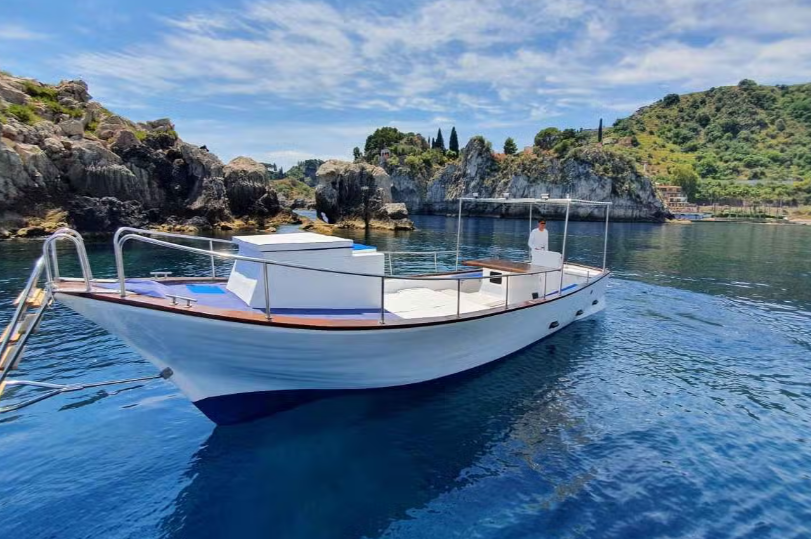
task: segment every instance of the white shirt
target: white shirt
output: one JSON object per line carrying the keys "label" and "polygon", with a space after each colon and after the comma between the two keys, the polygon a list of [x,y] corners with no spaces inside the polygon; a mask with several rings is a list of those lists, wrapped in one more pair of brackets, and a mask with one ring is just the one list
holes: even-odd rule
{"label": "white shirt", "polygon": [[530,250],[548,250],[549,246],[548,234],[548,230],[545,229],[542,231],[535,227],[532,231],[529,237],[528,244]]}

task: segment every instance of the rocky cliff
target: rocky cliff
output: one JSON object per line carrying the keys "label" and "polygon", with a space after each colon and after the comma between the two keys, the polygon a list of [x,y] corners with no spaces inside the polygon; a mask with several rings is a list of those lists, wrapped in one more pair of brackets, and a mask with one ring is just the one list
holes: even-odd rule
{"label": "rocky cliff", "polygon": [[[661,202],[657,197],[651,181],[637,172],[633,162],[621,155],[599,147],[577,148],[562,159],[540,152],[527,152],[511,156],[495,156],[483,137],[473,137],[461,152],[460,160],[428,170],[391,163],[388,167],[392,184],[392,199],[397,202],[403,202],[412,213],[455,214],[458,207],[455,201],[460,195],[477,193],[481,197],[500,197],[507,193],[513,198],[539,198],[546,193],[552,198],[574,198],[612,202],[611,217],[618,220],[663,221],[668,215]],[[527,215],[528,207],[513,205],[472,204],[465,207],[472,214],[518,217]],[[573,206],[571,216],[575,219],[604,219],[603,209]],[[561,217],[564,209],[556,206],[548,206],[541,209],[547,217]]]}
{"label": "rocky cliff", "polygon": [[318,215],[329,223],[339,227],[358,228],[379,228],[397,230],[409,230],[414,228],[413,224],[408,218],[408,212],[405,204],[392,202],[392,180],[388,173],[382,168],[365,163],[351,163],[334,160],[330,160],[321,165],[317,172],[318,185],[315,192],[316,210]]}
{"label": "rocky cliff", "polygon": [[182,142],[168,118],[139,124],[114,114],[92,99],[84,81],[65,81],[53,86],[0,73],[0,126],[2,133],[0,148],[0,235],[46,233],[55,226],[69,224],[83,231],[108,232],[119,226],[169,225],[202,229],[216,227],[229,228],[246,225],[264,227],[266,219],[290,219],[292,214],[282,208],[263,166],[249,158],[238,158],[226,165],[206,149]]}

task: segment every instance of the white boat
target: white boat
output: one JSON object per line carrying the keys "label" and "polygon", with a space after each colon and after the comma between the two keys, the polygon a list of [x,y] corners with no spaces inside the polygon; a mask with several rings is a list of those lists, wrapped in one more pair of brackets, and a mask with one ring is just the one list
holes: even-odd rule
{"label": "white boat", "polygon": [[[455,270],[417,275],[395,275],[391,273],[393,253],[384,253],[342,238],[309,233],[245,236],[224,240],[126,228],[118,229],[114,241],[118,278],[113,280],[94,279],[80,234],[64,228],[48,238],[11,322],[0,343],[0,397],[4,388],[40,387],[48,390],[0,410],[15,410],[53,395],[85,388],[7,378],[20,360],[24,346],[52,298],[115,334],[161,370],[160,376],[173,382],[210,420],[223,425],[259,417],[337,391],[362,390],[413,384],[456,374],[507,356],[603,309],[609,272],[605,266],[609,203],[564,199],[493,199],[461,198],[459,204]],[[567,206],[562,253],[549,253],[543,265],[497,259],[460,261],[462,204],[562,204]],[[133,240],[211,258],[211,275],[189,278],[160,274],[136,280],[125,275],[124,246]],[[569,207],[575,203],[605,207],[606,232],[602,269],[565,261]],[[64,238],[76,244],[83,274],[81,278],[60,277],[55,244]],[[228,279],[215,276],[214,259],[235,261]],[[178,238],[202,242],[209,248],[198,248],[169,241]],[[437,253],[417,253],[434,259],[436,270]],[[36,286],[44,271],[45,283],[41,289]]]}

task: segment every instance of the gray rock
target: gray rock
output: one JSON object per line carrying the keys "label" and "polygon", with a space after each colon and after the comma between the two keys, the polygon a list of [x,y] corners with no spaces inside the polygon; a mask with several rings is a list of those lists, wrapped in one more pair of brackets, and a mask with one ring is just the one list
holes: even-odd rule
{"label": "gray rock", "polygon": [[385,216],[389,219],[395,220],[406,219],[408,218],[408,211],[406,205],[403,203],[389,203],[383,205],[382,211]]}
{"label": "gray rock", "polygon": [[13,141],[17,139],[18,133],[17,129],[10,125],[2,124],[2,136]]}
{"label": "gray rock", "polygon": [[133,132],[126,130],[122,130],[117,133],[112,143],[111,148],[116,154],[121,154],[128,151],[137,146],[141,146],[141,143]]}
{"label": "gray rock", "polygon": [[138,202],[132,201],[124,202],[112,197],[98,198],[80,196],[73,199],[68,209],[68,217],[74,227],[82,231],[91,232],[109,232],[123,226],[142,228],[148,224],[147,214]]}
{"label": "gray rock", "polygon": [[79,103],[87,103],[90,101],[91,97],[89,93],[87,84],[81,80],[70,80],[66,81],[61,81],[57,87],[57,96],[71,99]]}
{"label": "gray rock", "polygon": [[108,116],[101,120],[97,128],[97,133],[100,138],[106,140],[111,138],[119,131],[128,127],[127,121],[121,117],[116,115]]}
{"label": "gray rock", "polygon": [[27,102],[28,97],[21,89],[22,86],[9,80],[0,80],[0,98],[12,104],[23,105]]}
{"label": "gray rock", "polygon": [[67,108],[76,109],[80,107],[80,103],[74,99],[70,97],[65,96],[58,99],[59,104]]}
{"label": "gray rock", "polygon": [[231,220],[232,216],[230,212],[225,186],[222,178],[207,178],[202,180],[199,194],[188,206],[189,210],[199,213],[208,219],[212,223]]}
{"label": "gray rock", "polygon": [[60,122],[59,126],[65,136],[82,136],[84,132],[84,125],[83,121],[75,119]]}
{"label": "gray rock", "polygon": [[0,209],[5,209],[14,207],[16,202],[22,197],[26,189],[31,188],[33,184],[19,154],[7,145],[0,142]]}
{"label": "gray rock", "polygon": [[64,153],[66,149],[60,140],[56,138],[50,137],[43,140],[42,147],[46,153],[53,155],[59,155]]}
{"label": "gray rock", "polygon": [[224,180],[231,211],[235,215],[246,215],[250,213],[275,213],[279,208],[278,198],[271,187],[266,167],[253,159],[245,157],[236,157],[223,168]]}
{"label": "gray rock", "polygon": [[146,129],[150,130],[159,131],[166,131],[173,130],[176,128],[169,118],[163,118],[157,120],[151,121],[147,121],[145,125]]}
{"label": "gray rock", "polygon": [[318,183],[315,196],[317,213],[326,215],[330,223],[338,223],[345,220],[361,220],[367,222],[375,217],[384,215],[383,208],[385,204],[392,202],[392,180],[383,168],[364,163],[353,163],[331,160],[320,166],[317,173]]}

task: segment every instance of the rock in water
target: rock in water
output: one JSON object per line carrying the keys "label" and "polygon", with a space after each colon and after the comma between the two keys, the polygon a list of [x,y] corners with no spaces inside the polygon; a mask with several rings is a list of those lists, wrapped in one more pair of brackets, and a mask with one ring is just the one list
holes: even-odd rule
{"label": "rock in water", "polygon": [[[547,193],[551,198],[570,198],[612,202],[611,218],[624,220],[662,221],[668,215],[656,193],[650,179],[638,173],[634,164],[629,159],[598,147],[575,148],[563,159],[546,155],[524,154],[502,162],[498,161],[487,143],[482,137],[473,137],[463,149],[459,160],[434,171],[431,176],[424,176],[404,166],[395,167],[392,172],[394,186],[392,190],[394,201],[405,203],[409,211],[421,213],[456,214],[459,196],[476,193],[483,198],[498,198],[507,193],[513,198],[539,198]],[[501,205],[468,203],[465,210],[474,214],[510,217],[525,217],[529,211],[526,205]],[[604,219],[605,211],[603,207],[571,206],[570,216],[575,219]],[[562,217],[566,207],[549,205],[540,209],[548,217]]]}
{"label": "rock in water", "polygon": [[234,215],[262,214],[275,214],[280,208],[279,202],[275,192],[271,188],[266,166],[248,157],[236,157],[223,168],[225,186],[231,210]]}
{"label": "rock in water", "polygon": [[122,226],[141,228],[147,224],[148,220],[142,206],[138,202],[130,201],[124,202],[112,197],[97,198],[85,197],[75,197],[69,207],[69,216],[74,225],[83,231],[92,232],[108,232]]}
{"label": "rock in water", "polygon": [[404,204],[389,208],[397,217],[391,216],[386,206],[392,203],[392,181],[385,169],[365,163],[350,163],[330,159],[317,170],[318,185],[316,189],[316,211],[318,215],[325,215],[330,223],[347,226],[351,223],[359,223],[363,226],[397,229],[410,229],[414,226],[407,218],[407,210]]}

